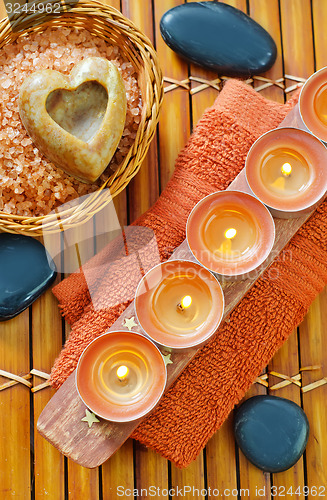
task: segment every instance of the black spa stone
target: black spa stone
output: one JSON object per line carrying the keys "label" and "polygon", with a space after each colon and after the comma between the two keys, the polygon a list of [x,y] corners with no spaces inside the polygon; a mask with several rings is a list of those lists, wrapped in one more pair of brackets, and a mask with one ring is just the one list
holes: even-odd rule
{"label": "black spa stone", "polygon": [[55,266],[51,259],[48,260],[46,251],[44,247],[39,241],[27,236],[2,233],[0,235],[0,322],[13,318],[33,303],[52,283],[56,276]]}
{"label": "black spa stone", "polygon": [[275,43],[270,35],[256,22],[239,10],[229,5],[210,1],[208,2],[193,2],[180,5],[171,9],[164,14],[160,23],[161,36],[169,47],[187,60],[217,72],[222,76],[247,77],[265,72],[274,64],[277,52]]}
{"label": "black spa stone", "polygon": [[273,473],[287,470],[297,462],[305,450],[309,434],[309,424],[303,409],[293,402],[279,397],[262,395],[250,398],[241,405],[236,412],[234,423],[234,431],[236,441],[243,453],[255,466],[264,471]]}

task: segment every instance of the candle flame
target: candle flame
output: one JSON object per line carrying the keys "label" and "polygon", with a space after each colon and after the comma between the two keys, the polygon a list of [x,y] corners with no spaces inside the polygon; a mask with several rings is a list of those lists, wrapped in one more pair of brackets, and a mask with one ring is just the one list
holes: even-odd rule
{"label": "candle flame", "polygon": [[192,302],[192,297],[190,295],[185,295],[181,301],[181,307],[184,309],[189,308],[191,306]]}
{"label": "candle flame", "polygon": [[292,171],[292,167],[290,163],[287,162],[282,165],[281,170],[282,173],[285,177],[289,177],[291,175]]}
{"label": "candle flame", "polygon": [[237,232],[238,231],[234,228],[230,228],[226,230],[224,234],[225,238],[229,239],[229,240],[234,238],[236,236]]}
{"label": "candle flame", "polygon": [[182,298],[181,302],[177,304],[177,311],[181,312],[182,313],[188,308],[191,306],[192,302],[192,297],[189,295],[187,295]]}
{"label": "candle flame", "polygon": [[119,380],[122,381],[126,380],[127,375],[128,377],[129,370],[127,366],[123,365],[122,365],[120,366],[119,366],[116,373]]}

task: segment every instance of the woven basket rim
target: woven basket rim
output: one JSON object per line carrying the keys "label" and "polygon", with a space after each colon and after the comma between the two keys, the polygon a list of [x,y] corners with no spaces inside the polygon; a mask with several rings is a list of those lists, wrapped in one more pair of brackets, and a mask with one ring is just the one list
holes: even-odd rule
{"label": "woven basket rim", "polygon": [[[60,21],[64,20],[62,25],[67,26],[72,16],[76,21],[76,16],[85,21],[91,19],[94,25],[94,21],[103,23],[109,32],[105,32],[102,38],[106,39],[112,28],[121,32],[120,36],[125,37],[128,48],[132,46],[134,51],[130,58],[136,67],[136,57],[144,73],[146,82],[146,94],[142,95],[143,105],[140,121],[134,142],[120,166],[98,189],[88,195],[89,200],[78,207],[72,207],[60,212],[60,216],[69,217],[79,212],[82,219],[79,223],[83,223],[100,210],[125,188],[129,182],[139,169],[155,132],[163,97],[163,79],[157,55],[149,38],[138,29],[132,21],[127,18],[118,10],[97,0],[81,0],[77,2],[68,0],[65,4],[73,4],[69,11],[64,11],[65,5],[61,5],[62,15],[40,14],[35,15],[17,14],[12,20],[7,17],[0,20],[0,50],[5,45],[14,41],[20,36],[32,31],[45,29],[50,26],[59,27]],[[52,226],[53,232],[61,231],[61,223],[54,209],[50,214],[39,216],[26,216],[11,214],[0,211],[0,229],[5,231],[38,236],[42,234],[42,227]],[[16,31],[11,30],[11,25],[14,21],[16,27],[19,23],[23,27]],[[92,206],[91,212],[82,214],[81,210],[86,207]],[[56,4],[59,0],[48,0],[44,3]],[[110,195],[103,196],[104,189],[110,190]],[[125,58],[128,50],[124,47],[123,53]],[[102,200],[102,204],[98,202],[100,197]],[[82,26],[74,25],[75,29]]]}

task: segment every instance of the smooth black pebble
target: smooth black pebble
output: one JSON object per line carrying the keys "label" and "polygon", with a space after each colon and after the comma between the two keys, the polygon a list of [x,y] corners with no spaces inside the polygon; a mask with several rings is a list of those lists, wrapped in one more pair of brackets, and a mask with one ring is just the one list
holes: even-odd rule
{"label": "smooth black pebble", "polygon": [[234,422],[234,430],[236,442],[246,457],[257,467],[266,472],[281,472],[290,468],[299,460],[305,449],[309,434],[309,422],[302,408],[293,402],[282,398],[262,395],[253,397],[247,400],[237,409]]}
{"label": "smooth black pebble", "polygon": [[238,9],[228,5],[209,1],[210,2],[194,2],[180,5],[171,9],[164,14],[160,22],[161,35],[166,43],[170,48],[189,61],[218,72],[220,75],[245,77],[262,73],[271,68],[275,61],[277,53],[276,45],[271,36],[257,23]]}
{"label": "smooth black pebble", "polygon": [[0,322],[13,318],[24,310],[34,302],[53,282],[56,276],[56,271],[55,266],[42,244],[31,237],[20,235],[1,233],[0,236]]}

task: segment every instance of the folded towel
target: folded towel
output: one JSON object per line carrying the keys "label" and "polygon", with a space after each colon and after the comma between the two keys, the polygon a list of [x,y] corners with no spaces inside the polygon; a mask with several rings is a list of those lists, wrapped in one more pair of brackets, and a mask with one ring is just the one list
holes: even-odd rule
{"label": "folded towel", "polygon": [[[327,282],[327,204],[325,201],[296,234],[283,252],[250,290],[210,342],[200,351],[165,395],[156,409],[134,432],[133,437],[183,468],[193,461],[212,435],[221,425],[235,405],[244,395],[254,380],[305,315],[310,304]],[[154,231],[162,260],[167,259],[175,248],[185,239],[185,227],[188,214],[196,203],[207,194],[226,188],[244,166],[246,155],[253,142],[262,134],[278,125],[294,105],[297,99],[292,99],[285,105],[266,100],[247,85],[237,80],[229,80],[211,108],[205,112],[184,150],[179,155],[172,178],[154,206],[136,221],[135,225],[149,227]],[[94,308],[83,271],[79,269],[53,289],[63,314],[72,325],[72,331],[61,354],[54,364],[51,376],[52,385],[58,388],[75,368],[81,352],[91,340],[107,330],[127,306],[128,302],[108,308]],[[110,280],[95,270],[117,254],[117,249],[111,243],[86,265],[88,279],[99,293],[110,297],[115,305],[115,297],[120,297],[121,279]],[[132,280],[126,286],[133,293],[136,285]]]}

